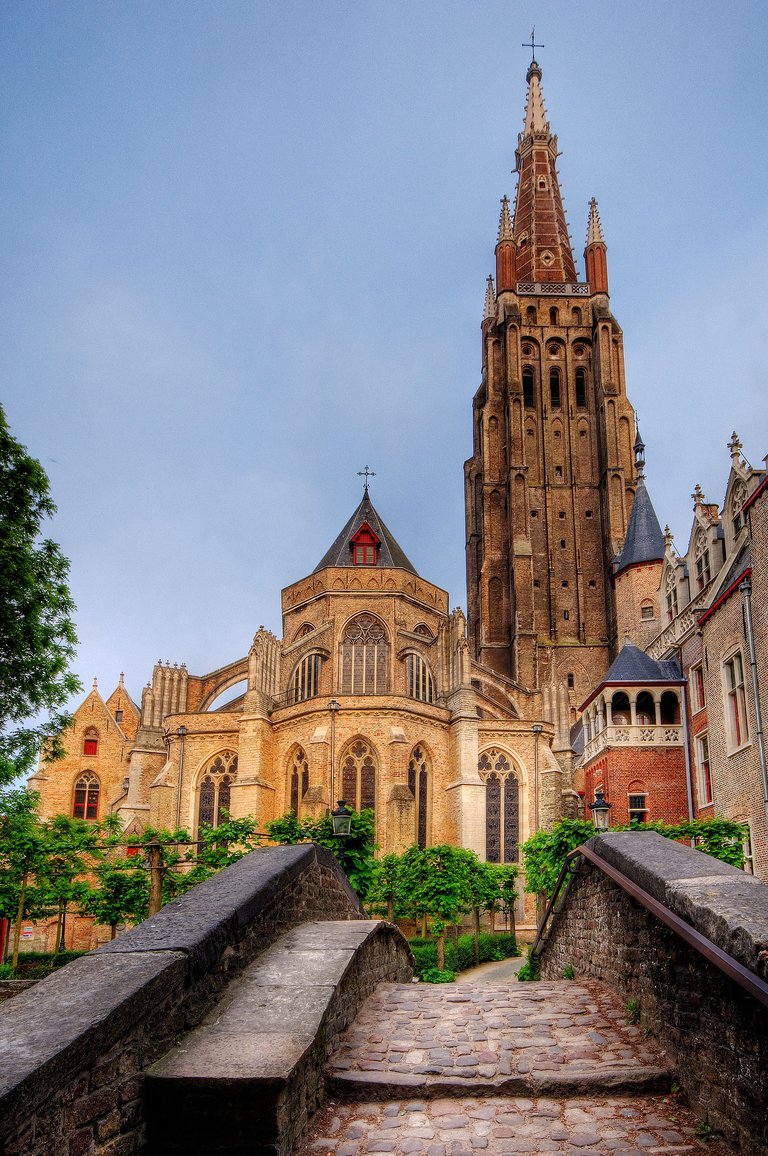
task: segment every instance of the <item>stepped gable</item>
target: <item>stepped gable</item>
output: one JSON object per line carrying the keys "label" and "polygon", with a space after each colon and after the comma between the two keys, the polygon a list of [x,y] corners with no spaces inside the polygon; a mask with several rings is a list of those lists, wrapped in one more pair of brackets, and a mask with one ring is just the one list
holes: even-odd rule
{"label": "stepped gable", "polygon": [[358,533],[366,524],[379,540],[376,561],[371,565],[378,568],[398,568],[407,570],[417,576],[417,571],[373,506],[366,487],[363,498],[359,505],[331,546],[313,571],[315,573],[327,567],[346,567],[352,564],[352,541]]}

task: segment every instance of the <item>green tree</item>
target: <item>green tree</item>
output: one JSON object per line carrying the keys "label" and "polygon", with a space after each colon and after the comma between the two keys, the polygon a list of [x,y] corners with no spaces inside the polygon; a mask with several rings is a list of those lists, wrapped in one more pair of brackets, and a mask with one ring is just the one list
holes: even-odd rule
{"label": "green tree", "polygon": [[366,899],[366,905],[370,910],[385,911],[387,919],[392,923],[401,912],[403,903],[401,876],[401,855],[389,854],[374,862],[372,881]]}
{"label": "green tree", "polygon": [[0,784],[7,783],[32,768],[42,740],[46,740],[46,757],[55,758],[63,752],[57,737],[70,720],[63,708],[70,696],[82,689],[78,680],[68,669],[75,654],[76,636],[71,616],[75,608],[67,585],[69,565],[54,542],[41,536],[42,523],[55,512],[44,469],[11,434],[3,411],[0,406]]}
{"label": "green tree", "polygon": [[32,914],[37,917],[56,916],[56,936],[54,952],[58,953],[63,948],[66,916],[73,907],[79,910],[88,897],[90,889],[87,877],[101,857],[100,842],[105,833],[103,825],[63,815],[58,815],[42,825],[43,854],[37,864],[36,871]]}
{"label": "green tree", "polygon": [[149,875],[143,864],[137,864],[133,858],[104,860],[95,870],[95,883],[81,900],[80,911],[91,916],[99,923],[110,927],[111,939],[115,938],[117,927],[120,923],[136,923],[146,918],[148,912],[149,892]]}
{"label": "green tree", "polygon": [[413,846],[406,851],[402,858],[402,889],[408,913],[417,918],[425,914],[430,918],[432,931],[437,936],[438,970],[443,972],[445,963],[445,933],[447,928],[457,924],[461,916],[470,907],[469,882],[469,856],[474,856],[460,848],[443,844],[423,849]]}
{"label": "green tree", "polygon": [[360,812],[351,812],[351,828],[349,836],[341,837],[334,834],[332,816],[328,813],[318,819],[307,818],[301,821],[289,813],[266,824],[267,836],[277,844],[295,844],[303,842],[313,842],[332,851],[353,888],[361,900],[365,900],[373,881],[376,845],[375,840],[375,822],[373,810],[367,809]]}
{"label": "green tree", "polygon": [[35,903],[34,881],[35,875],[45,856],[45,846],[43,829],[37,814],[39,796],[22,788],[6,788],[0,792],[0,916],[7,919],[13,928],[12,940],[13,970],[17,967],[22,923],[31,913]]}
{"label": "green tree", "polygon": [[[591,821],[562,819],[548,831],[540,830],[523,845],[525,890],[551,896],[568,853],[586,842],[597,834]],[[707,854],[740,869],[744,866],[743,844],[746,832],[745,824],[717,817],[716,819],[686,821],[676,824],[668,824],[658,821],[612,827],[609,832],[633,830],[639,832],[654,831],[672,840],[693,842],[697,851]]]}

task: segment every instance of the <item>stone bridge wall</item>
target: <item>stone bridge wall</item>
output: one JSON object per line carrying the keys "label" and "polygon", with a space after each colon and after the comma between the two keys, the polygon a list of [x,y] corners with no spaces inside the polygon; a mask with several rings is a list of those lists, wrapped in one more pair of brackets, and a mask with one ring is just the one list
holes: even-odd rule
{"label": "stone bridge wall", "polygon": [[[543,979],[561,978],[569,966],[578,978],[591,975],[618,991],[626,1001],[636,1001],[642,1028],[653,1034],[666,1049],[679,1073],[678,1080],[696,1114],[751,1156],[768,1154],[768,1009],[722,973],[588,861],[582,860],[560,914],[556,918],[541,958]],[[652,832],[611,834],[590,840],[590,848],[764,981],[768,981],[768,888],[753,877]]]}
{"label": "stone bridge wall", "polygon": [[[144,1136],[143,1072],[206,1015],[226,984],[282,933],[307,920],[344,920],[364,918],[356,896],[330,852],[312,845],[259,849],[162,909],[160,913],[105,946],[78,959],[3,1005],[0,1011],[0,1155],[9,1156],[71,1156],[93,1152],[119,1156],[141,1150]],[[410,956],[403,940],[402,954]]]}

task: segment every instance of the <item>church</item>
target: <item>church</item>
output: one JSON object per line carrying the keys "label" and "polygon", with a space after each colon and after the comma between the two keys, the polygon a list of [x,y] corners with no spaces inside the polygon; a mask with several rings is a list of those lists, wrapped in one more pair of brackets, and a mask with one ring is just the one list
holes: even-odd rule
{"label": "church", "polygon": [[[685,678],[677,652],[646,654],[647,645],[664,630],[661,583],[672,557],[643,483],[644,449],[626,393],[622,329],[609,308],[607,249],[595,199],[586,207],[585,279],[577,274],[556,167],[558,144],[545,112],[540,65],[533,59],[527,71],[527,99],[516,151],[517,190],[513,205],[503,196],[495,252],[495,276],[488,279],[482,322],[482,377],[472,403],[473,453],[465,464],[467,613],[449,607],[448,594],[417,572],[371,496],[366,465],[362,497],[322,557],[283,589],[281,637],[260,626],[248,651],[219,670],[192,674],[183,663],[157,663],[137,705],[122,682],[105,698],[95,685],[76,712],[63,761],[40,765],[29,786],[40,792],[44,817],[61,812],[92,820],[116,813],[129,833],[149,825],[190,830],[219,822],[223,814],[254,816],[259,826],[284,813],[318,816],[342,798],[351,808],[373,808],[381,854],[442,842],[465,846],[491,862],[518,862],[520,843],[562,816],[588,815],[597,791],[610,798],[615,822],[648,815],[673,821],[692,813],[686,790]],[[629,747],[641,749],[642,767],[621,777]],[[750,493],[760,485],[764,472],[750,472]],[[612,772],[604,755],[619,749]]]}

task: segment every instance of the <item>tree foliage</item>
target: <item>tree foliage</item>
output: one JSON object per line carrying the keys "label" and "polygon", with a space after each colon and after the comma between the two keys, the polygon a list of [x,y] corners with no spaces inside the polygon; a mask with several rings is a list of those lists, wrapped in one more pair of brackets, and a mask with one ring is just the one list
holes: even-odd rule
{"label": "tree foliage", "polygon": [[63,709],[69,697],[81,689],[78,679],[68,671],[75,654],[76,636],[71,617],[74,607],[68,586],[69,563],[54,542],[41,536],[43,521],[53,515],[55,507],[50,496],[48,479],[40,463],[28,455],[25,449],[11,434],[0,406],[0,784],[8,782],[31,769],[42,741],[47,740],[46,755],[51,759],[63,753],[56,737],[71,720]]}
{"label": "tree foliage", "polygon": [[[552,895],[567,854],[596,835],[593,823],[587,820],[562,819],[547,831],[539,831],[523,845],[526,891]],[[716,818],[681,822],[677,824],[666,824],[661,821],[612,827],[609,831],[654,831],[672,840],[693,840],[696,850],[709,855],[740,869],[744,867],[744,852],[743,847],[746,831],[745,825],[731,820]]]}
{"label": "tree foliage", "polygon": [[375,834],[375,822],[373,810],[367,809],[360,812],[352,811],[350,836],[342,837],[333,834],[333,817],[328,813],[317,819],[308,817],[300,820],[290,812],[266,824],[267,836],[276,843],[289,845],[305,842],[313,842],[332,851],[346,875],[351,885],[361,899],[365,900],[372,883],[374,874]]}

